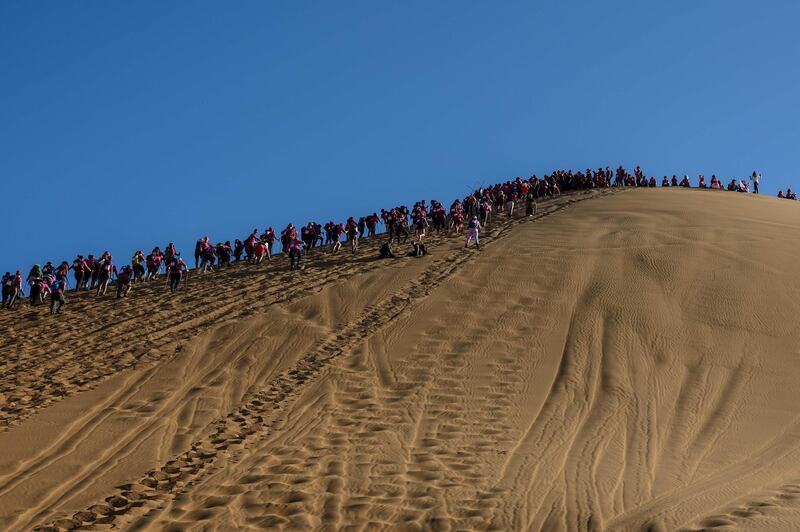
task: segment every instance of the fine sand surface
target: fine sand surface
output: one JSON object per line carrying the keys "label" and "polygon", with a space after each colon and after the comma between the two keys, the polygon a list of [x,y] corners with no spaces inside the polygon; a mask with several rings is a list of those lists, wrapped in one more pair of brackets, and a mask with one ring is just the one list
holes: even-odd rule
{"label": "fine sand surface", "polygon": [[800,530],[800,344],[797,333],[800,290],[800,205],[796,202],[717,191],[652,189],[648,190],[584,192],[542,202],[537,216],[492,224],[480,250],[464,250],[462,238],[433,238],[429,257],[373,261],[378,241],[366,242],[363,255],[311,256],[304,272],[288,273],[285,260],[192,278],[189,290],[172,297],[161,284],[136,288],[124,302],[68,296],[67,314],[57,319],[29,309],[0,313],[0,529],[257,530],[266,529],[387,530]]}

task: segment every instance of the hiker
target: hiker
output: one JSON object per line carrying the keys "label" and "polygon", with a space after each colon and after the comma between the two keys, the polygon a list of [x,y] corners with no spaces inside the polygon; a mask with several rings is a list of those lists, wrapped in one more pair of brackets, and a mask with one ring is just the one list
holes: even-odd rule
{"label": "hiker", "polygon": [[[405,217],[400,217],[393,219],[392,229],[395,234],[397,238],[397,243],[400,244],[401,242],[401,234],[403,237],[402,243],[406,242],[410,234],[408,230],[407,223]],[[390,238],[391,241],[391,235]]]}
{"label": "hiker", "polygon": [[281,238],[282,250],[284,253],[288,251],[291,245],[294,240],[298,239],[298,234],[297,230],[294,225],[290,223],[281,233]]}
{"label": "hiker", "polygon": [[174,243],[170,242],[166,247],[163,253],[164,256],[163,259],[166,264],[169,264],[172,260],[172,259],[178,255]]}
{"label": "hiker", "polygon": [[0,280],[0,285],[2,285],[2,303],[0,303],[0,308],[5,308],[10,302],[13,294],[14,276],[9,272],[5,272],[5,273]]}
{"label": "hiker", "polygon": [[426,245],[422,242],[412,242],[412,249],[408,255],[410,256],[419,257],[427,255],[427,249]]}
{"label": "hiker", "polygon": [[31,269],[26,279],[26,281],[30,287],[30,302],[32,306],[38,303],[43,303],[41,285],[43,281],[43,276],[41,267],[36,263]]}
{"label": "hiker", "polygon": [[269,259],[267,244],[259,240],[253,245],[253,255],[252,262],[255,264],[260,264],[266,256]]}
{"label": "hiker", "polygon": [[131,260],[131,264],[133,273],[133,281],[144,281],[145,271],[145,256],[141,250],[137,250],[133,256]]}
{"label": "hiker", "polygon": [[310,250],[312,247],[312,241],[316,240],[314,233],[314,226],[313,222],[308,222],[308,224],[301,227],[300,232],[300,237],[304,244],[305,250]]}
{"label": "hiker", "polygon": [[216,246],[216,252],[218,268],[226,267],[230,265],[231,257],[231,245],[229,240],[224,243],[218,243]]}
{"label": "hiker", "polygon": [[670,185],[669,181],[667,176],[664,176],[661,185],[663,187],[669,187]]}
{"label": "hiker", "polygon": [[463,221],[463,214],[460,210],[450,215],[450,229],[456,233],[460,233],[462,227]]}
{"label": "hiker", "polygon": [[301,257],[303,249],[303,242],[295,236],[289,243],[288,248],[289,257],[290,263],[290,270],[301,269]]}
{"label": "hiker", "polygon": [[347,238],[350,243],[351,251],[354,256],[358,250],[358,245],[360,228],[358,223],[351,217],[348,222],[346,229],[346,234]]}
{"label": "hiker", "polygon": [[684,176],[679,185],[679,186],[687,188],[689,188],[691,187],[688,175],[684,175]]}
{"label": "hiker", "polygon": [[366,230],[366,218],[362,216],[363,217],[360,217],[357,223],[358,233],[358,238],[362,239],[364,238],[364,234]]}
{"label": "hiker", "polygon": [[468,248],[470,243],[474,239],[476,248],[480,249],[479,248],[479,232],[481,228],[481,224],[478,219],[477,216],[473,216],[470,220],[468,224],[466,236],[465,248]]}
{"label": "hiker", "polygon": [[86,262],[90,272],[89,279],[85,280],[84,287],[87,291],[94,289],[99,282],[101,271],[103,258],[107,255],[106,251],[99,260],[90,255]]}
{"label": "hiker", "polygon": [[535,215],[537,208],[537,206],[534,195],[530,192],[526,197],[526,216],[531,217]]}
{"label": "hiker", "polygon": [[49,289],[50,293],[50,314],[59,314],[65,304],[66,278],[65,276],[57,276]]}
{"label": "hiker", "polygon": [[453,231],[457,233],[461,233],[460,232],[464,217],[463,216],[463,206],[460,200],[455,200],[451,205],[449,212],[449,224],[448,231]]}
{"label": "hiker", "polygon": [[21,297],[25,296],[23,288],[23,284],[21,272],[17,270],[13,278],[11,290],[10,289],[11,296],[7,306],[9,309],[13,308],[14,303],[21,303]]}
{"label": "hiker", "polygon": [[176,252],[170,261],[167,266],[167,270],[169,278],[169,285],[171,293],[175,293],[178,289],[184,274],[184,271],[188,276],[188,268],[184,261],[180,258],[180,253]]}
{"label": "hiker", "polygon": [[54,273],[55,269],[51,261],[47,261],[45,265],[42,268],[42,272],[43,276],[46,276]]}
{"label": "hiker", "polygon": [[377,224],[379,223],[380,219],[376,213],[371,214],[373,215],[368,216],[366,222],[368,238],[369,237],[375,236],[376,232]]}
{"label": "hiker", "polygon": [[201,247],[200,258],[200,270],[204,273],[208,271],[213,271],[214,264],[216,255],[216,248],[208,242],[206,238]]}
{"label": "hiker", "polygon": [[427,213],[423,206],[418,206],[412,215],[412,219],[414,226],[415,237],[420,244],[424,239],[426,234],[426,230],[428,226]]}
{"label": "hiker", "polygon": [[118,272],[115,267],[117,289],[117,293],[116,297],[119,298],[127,296],[132,287],[132,280],[134,275],[133,268],[129,265],[124,265]]}
{"label": "hiker", "polygon": [[76,259],[73,262],[71,268],[74,272],[75,286],[75,291],[80,290],[84,285],[84,278],[89,276],[90,274],[87,270],[87,265],[84,260],[82,255],[78,255]]}
{"label": "hiker", "polygon": [[235,262],[240,262],[244,249],[244,244],[239,239],[235,239],[233,253]]}
{"label": "hiker", "polygon": [[270,261],[273,253],[273,246],[277,238],[274,229],[270,226],[266,230],[261,239],[266,243],[267,247],[267,257]]}
{"label": "hiker", "polygon": [[331,248],[330,253],[336,253],[340,250],[341,246],[341,236],[344,232],[344,224],[337,224],[330,222],[329,224],[331,241],[333,242]]}
{"label": "hiker", "polygon": [[446,222],[447,212],[442,204],[437,201],[432,201],[431,215],[433,222],[433,227],[436,232],[439,233],[445,230]]}
{"label": "hiker", "polygon": [[379,258],[394,258],[396,257],[391,248],[391,242],[386,242],[381,245],[379,252]]}
{"label": "hiker", "polygon": [[491,217],[492,210],[492,206],[490,201],[483,201],[480,207],[480,211],[482,218],[482,225],[488,225],[490,221]]}
{"label": "hiker", "polygon": [[509,219],[513,217],[513,212],[515,204],[517,200],[517,193],[518,192],[511,190],[506,198],[506,202],[505,207],[507,211],[507,216]]}
{"label": "hiker", "polygon": [[51,287],[55,282],[55,275],[50,274],[43,277],[40,283],[39,303],[44,304],[45,299],[50,296],[51,292]]}
{"label": "hiker", "polygon": [[698,187],[702,189],[708,188],[705,182],[705,178],[704,175],[699,175],[699,183]]}
{"label": "hiker", "polygon": [[106,252],[98,263],[99,264],[97,288],[96,293],[96,297],[106,295],[108,285],[111,279],[111,276],[114,270],[114,267],[111,255]]}
{"label": "hiker", "polygon": [[760,174],[755,171],[754,170],[751,176],[751,180],[753,183],[753,191],[754,195],[759,193],[759,182],[761,177]]}
{"label": "hiker", "polygon": [[163,257],[162,253],[157,246],[150,254],[146,256],[145,261],[147,269],[145,276],[145,280],[152,280],[156,278],[158,274]]}
{"label": "hiker", "polygon": [[45,295],[44,288],[44,278],[37,278],[29,281],[30,291],[29,300],[30,298],[30,305],[34,306],[38,304],[43,304]]}
{"label": "hiker", "polygon": [[69,270],[69,265],[66,261],[62,261],[58,268],[54,272],[56,277],[60,276],[65,278],[65,283]]}
{"label": "hiker", "polygon": [[248,262],[252,263],[254,258],[253,253],[255,244],[259,241],[258,236],[258,232],[255,228],[252,233],[246,238],[244,242],[244,246],[246,257]]}
{"label": "hiker", "polygon": [[204,250],[208,244],[208,237],[204,235],[204,237],[196,241],[195,250],[194,248],[195,268],[196,270],[200,268],[200,261],[202,254]]}

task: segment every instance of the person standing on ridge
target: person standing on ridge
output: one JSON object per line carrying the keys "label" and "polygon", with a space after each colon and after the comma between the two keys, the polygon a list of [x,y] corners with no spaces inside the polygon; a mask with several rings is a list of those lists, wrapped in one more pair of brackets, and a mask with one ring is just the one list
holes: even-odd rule
{"label": "person standing on ridge", "polygon": [[759,182],[761,177],[760,174],[755,171],[754,170],[751,176],[751,179],[753,183],[753,193],[758,195],[759,191]]}

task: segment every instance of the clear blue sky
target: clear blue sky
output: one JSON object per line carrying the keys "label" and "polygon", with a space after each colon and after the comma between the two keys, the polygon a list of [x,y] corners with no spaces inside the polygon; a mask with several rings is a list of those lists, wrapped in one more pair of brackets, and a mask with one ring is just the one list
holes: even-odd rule
{"label": "clear blue sky", "polygon": [[664,2],[470,2],[254,2],[27,2],[6,0],[0,4],[0,173],[4,200],[0,215],[3,271],[110,249],[118,260],[173,240],[189,255],[195,238],[207,234],[215,241],[245,236],[252,228],[360,215],[404,200],[460,197],[473,185],[565,167],[641,164],[649,175],[701,173],[741,178],[756,168],[764,174],[763,189],[769,193],[797,184],[800,76],[799,3],[720,1]]}

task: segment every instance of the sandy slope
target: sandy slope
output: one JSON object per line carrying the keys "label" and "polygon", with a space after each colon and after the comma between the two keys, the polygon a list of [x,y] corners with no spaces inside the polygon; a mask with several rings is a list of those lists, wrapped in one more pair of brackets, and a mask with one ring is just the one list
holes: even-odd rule
{"label": "sandy slope", "polygon": [[378,262],[341,257],[321,259],[297,276],[270,266],[237,269],[207,277],[176,299],[148,287],[120,305],[70,300],[70,310],[84,315],[82,322],[53,322],[32,313],[0,319],[4,328],[0,411],[8,428],[0,437],[0,528],[14,530],[44,525],[165,530],[294,528],[341,529],[649,530],[696,529],[790,530],[800,528],[800,413],[795,401],[800,362],[796,330],[800,208],[796,203],[720,192],[660,189],[580,194],[545,203],[536,218],[495,225],[481,252],[464,251],[459,240],[438,240],[429,258]]}

